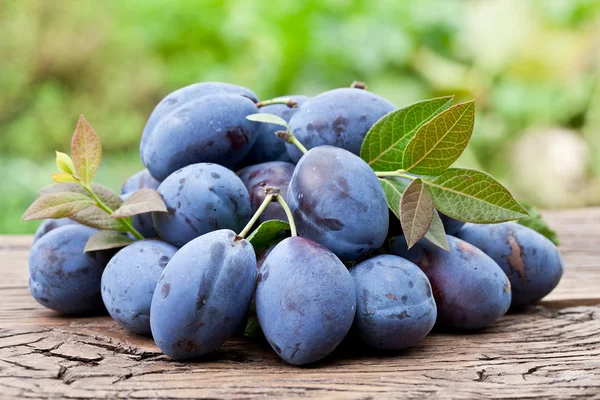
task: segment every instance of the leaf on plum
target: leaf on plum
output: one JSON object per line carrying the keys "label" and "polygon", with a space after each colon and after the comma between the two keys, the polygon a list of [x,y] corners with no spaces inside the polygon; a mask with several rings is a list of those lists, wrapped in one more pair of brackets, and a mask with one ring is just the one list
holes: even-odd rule
{"label": "leaf on plum", "polygon": [[267,113],[257,113],[246,116],[247,119],[255,122],[259,122],[273,124],[285,127],[285,128],[289,129],[288,125],[286,121],[280,117],[276,115]]}
{"label": "leaf on plum", "polygon": [[425,238],[435,245],[447,251],[450,251],[445,230],[441,219],[437,211],[433,213],[433,217],[430,228],[425,236]]}
{"label": "leaf on plum", "polygon": [[125,247],[135,241],[125,234],[113,231],[99,231],[90,237],[86,243],[84,250],[86,252],[104,250],[119,248]]}
{"label": "leaf on plum", "polygon": [[276,241],[281,239],[281,234],[289,235],[290,227],[288,222],[280,220],[267,220],[259,225],[247,238],[247,239],[251,244],[256,252],[271,245]]}
{"label": "leaf on plum", "polygon": [[66,174],[73,175],[75,174],[75,168],[73,162],[70,157],[66,154],[61,152],[56,151],[56,163],[58,170]]}
{"label": "leaf on plum", "polygon": [[126,232],[128,231],[127,227],[120,224],[118,220],[111,218],[111,216],[94,204],[94,205],[78,212],[72,215],[70,218],[79,223],[96,229]]}
{"label": "leaf on plum", "polygon": [[387,177],[385,178],[380,178],[380,182],[384,190],[384,192],[389,209],[395,214],[399,220],[401,216],[400,208],[401,210],[401,201],[402,195],[405,190],[411,182],[409,179],[402,178],[396,177]]}
{"label": "leaf on plum", "polygon": [[156,190],[149,188],[144,188],[132,193],[123,203],[118,209],[113,212],[112,218],[122,218],[150,212],[167,212],[167,208],[162,197]]}
{"label": "leaf on plum", "polygon": [[[95,194],[109,207],[113,210],[118,209],[124,201],[115,193],[110,189],[105,186],[98,184],[92,184],[91,186]],[[84,195],[89,196],[85,189],[77,183],[66,182],[64,183],[56,183],[43,188],[38,191],[38,195],[44,195],[52,193],[61,193],[68,192],[84,194]]]}
{"label": "leaf on plum", "polygon": [[72,182],[77,183],[77,177],[76,179],[73,175],[66,173],[52,173],[51,176],[52,180],[57,183],[67,183]]}
{"label": "leaf on plum", "polygon": [[432,221],[434,212],[435,212],[432,199],[425,186],[422,180],[418,178],[412,181],[403,193],[401,198],[400,215],[400,221],[407,243],[409,249],[426,235],[430,228]]}
{"label": "leaf on plum", "polygon": [[520,202],[529,213],[529,216],[524,218],[519,219],[517,222],[522,225],[534,230],[547,238],[552,241],[555,245],[559,246],[559,241],[558,236],[555,230],[550,227],[543,217],[536,208],[529,204],[525,202]]}
{"label": "leaf on plum", "polygon": [[68,217],[94,204],[93,200],[83,194],[75,193],[52,193],[38,198],[26,211],[22,218],[22,221],[50,218],[56,219]]}
{"label": "leaf on plum", "polygon": [[102,154],[102,148],[98,137],[92,127],[82,115],[81,115],[72,138],[71,147],[74,167],[77,174],[85,184],[90,185],[100,164]]}

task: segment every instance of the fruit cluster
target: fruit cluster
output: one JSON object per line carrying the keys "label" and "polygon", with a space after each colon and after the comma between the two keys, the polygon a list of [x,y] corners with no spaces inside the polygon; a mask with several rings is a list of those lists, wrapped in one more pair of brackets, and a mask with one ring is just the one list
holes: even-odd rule
{"label": "fruit cluster", "polygon": [[542,235],[514,221],[528,214],[505,189],[486,173],[450,167],[466,146],[473,127],[473,102],[451,106],[452,98],[433,99],[399,109],[359,84],[323,93],[315,97],[291,96],[260,102],[250,90],[225,83],[198,83],[173,92],[156,106],[143,132],[139,154],[146,168],[125,181],[120,196],[91,182],[100,161],[101,149],[92,127],[81,118],[72,141],[72,157],[57,152],[58,173],[52,175],[56,183],[40,191],[41,197],[26,211],[24,219],[49,218],[39,227],[29,258],[31,294],[40,304],[64,314],[92,313],[106,309],[117,323],[134,334],[151,335],[160,349],[174,360],[191,360],[214,351],[245,325],[248,336],[261,332],[283,361],[296,365],[311,364],[326,357],[349,336],[374,349],[393,351],[416,345],[437,324],[460,330],[485,329],[509,309],[532,304],[544,297],[559,283],[564,265],[557,247]]}

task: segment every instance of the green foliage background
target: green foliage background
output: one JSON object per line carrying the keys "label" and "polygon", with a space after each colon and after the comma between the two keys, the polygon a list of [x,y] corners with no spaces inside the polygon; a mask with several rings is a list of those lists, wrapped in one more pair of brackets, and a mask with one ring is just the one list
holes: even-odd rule
{"label": "green foliage background", "polygon": [[600,44],[600,2],[595,0],[465,1],[278,1],[248,0],[231,1],[107,0],[0,0],[0,146],[0,233],[33,232],[36,223],[19,223],[20,216],[35,197],[35,190],[50,182],[54,150],[68,151],[69,141],[79,115],[83,113],[102,139],[105,156],[97,181],[117,189],[128,175],[142,168],[136,151],[144,123],[156,103],[171,91],[194,82],[216,80],[247,86],[264,99],[291,93],[314,95],[327,89],[349,85],[354,80],[366,81],[370,89],[401,106],[429,97],[456,94],[458,102],[476,98],[476,125],[469,150],[459,162],[464,166],[482,168],[500,179],[520,197],[544,208],[600,204],[600,89],[598,84]]}

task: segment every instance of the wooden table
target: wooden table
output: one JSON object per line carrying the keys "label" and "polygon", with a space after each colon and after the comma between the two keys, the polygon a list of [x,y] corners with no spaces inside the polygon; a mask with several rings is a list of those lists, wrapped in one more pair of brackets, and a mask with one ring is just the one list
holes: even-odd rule
{"label": "wooden table", "polygon": [[127,334],[107,316],[88,318],[63,318],[40,306],[30,297],[27,287],[27,257],[31,236],[0,236],[1,281],[0,322],[0,397],[51,398],[249,398],[271,396],[286,398],[296,397],[359,398],[399,397],[416,398],[571,398],[575,397],[600,398],[600,208],[592,209],[544,213],[552,225],[558,230],[567,267],[559,287],[541,303],[520,314],[509,314],[489,328],[476,334],[434,332],[416,347],[394,355],[374,355],[364,349],[345,347],[321,364],[310,368],[298,368],[287,365],[264,343],[237,338],[226,343],[220,351],[200,362],[182,363],[169,361],[148,338]]}

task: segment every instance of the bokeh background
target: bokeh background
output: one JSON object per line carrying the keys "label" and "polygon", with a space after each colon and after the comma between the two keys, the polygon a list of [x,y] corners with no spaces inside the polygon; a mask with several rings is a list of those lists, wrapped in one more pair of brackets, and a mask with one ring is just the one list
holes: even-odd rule
{"label": "bokeh background", "polygon": [[105,154],[97,181],[117,190],[126,177],[142,168],[138,155],[139,140],[147,117],[161,98],[177,88],[200,81],[224,81],[248,87],[264,99],[291,93],[313,95],[332,88],[348,86],[354,79],[367,82],[369,89],[400,106],[440,95],[455,94],[458,100],[476,99],[477,112],[474,136],[466,153],[459,161],[461,165],[487,170],[507,185],[518,198],[543,208],[579,207],[600,204],[600,1],[594,0],[365,1],[287,1],[241,0],[237,1],[167,0],[0,0],[0,233],[33,233],[36,222],[19,223],[21,214],[36,197],[35,190],[52,182],[48,174],[54,171],[54,150],[67,151],[78,116],[83,113],[101,138]]}

